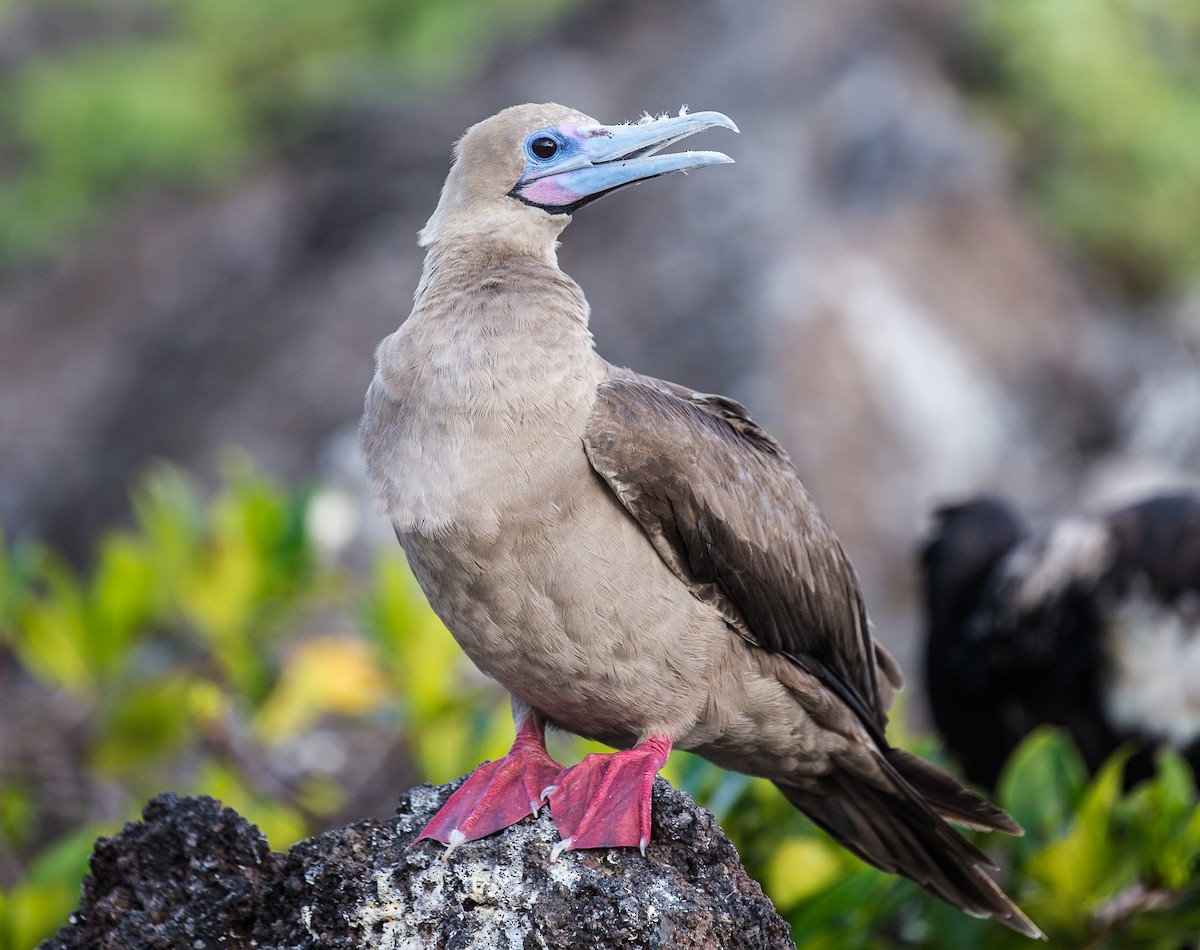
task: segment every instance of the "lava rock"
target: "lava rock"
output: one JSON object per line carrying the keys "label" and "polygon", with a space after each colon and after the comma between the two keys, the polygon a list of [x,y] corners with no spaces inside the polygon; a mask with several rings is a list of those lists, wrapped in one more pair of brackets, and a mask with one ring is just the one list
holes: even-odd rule
{"label": "lava rock", "polygon": [[184,798],[165,793],[151,800],[143,810],[143,822],[128,824],[118,835],[97,840],[90,862],[91,872],[84,880],[80,906],[57,936],[41,946],[58,950],[81,948],[185,948],[200,950],[207,948],[252,946],[254,929],[267,911],[267,888],[280,872],[285,858],[271,851],[264,835],[242,817],[210,797]]}
{"label": "lava rock", "polygon": [[548,857],[559,835],[546,812],[489,838],[464,844],[443,861],[444,848],[434,842],[414,843],[422,827],[458,784],[417,787],[402,796],[396,817],[386,820],[369,819],[301,841],[285,855],[271,852],[263,835],[241,816],[210,798],[157,797],[147,805],[141,821],[97,842],[79,908],[42,950],[89,948],[420,948],[524,950],[539,948],[791,948],[789,928],[741,865],[734,848],[710,814],[660,778],[654,788],[653,838],[644,858],[635,848],[568,852],[552,863]]}

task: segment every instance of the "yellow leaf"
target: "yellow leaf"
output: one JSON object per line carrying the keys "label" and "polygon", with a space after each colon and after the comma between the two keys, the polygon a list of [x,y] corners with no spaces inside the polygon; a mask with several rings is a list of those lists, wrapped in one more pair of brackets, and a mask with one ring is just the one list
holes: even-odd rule
{"label": "yellow leaf", "polygon": [[183,699],[193,719],[203,726],[214,724],[222,720],[227,713],[230,705],[228,696],[219,686],[208,680],[196,679],[189,683],[183,693]]}
{"label": "yellow leaf", "polygon": [[378,666],[376,655],[370,646],[360,639],[341,635],[329,635],[307,640],[297,645],[288,658],[279,681],[260,710],[256,722],[257,729],[266,738],[276,740],[302,731],[325,714],[357,716],[379,708],[388,698],[387,683]]}
{"label": "yellow leaf", "polygon": [[786,839],[776,848],[766,871],[767,890],[776,904],[782,908],[790,907],[807,897],[820,892],[841,878],[845,870],[845,862],[833,846],[817,838],[794,837]]}

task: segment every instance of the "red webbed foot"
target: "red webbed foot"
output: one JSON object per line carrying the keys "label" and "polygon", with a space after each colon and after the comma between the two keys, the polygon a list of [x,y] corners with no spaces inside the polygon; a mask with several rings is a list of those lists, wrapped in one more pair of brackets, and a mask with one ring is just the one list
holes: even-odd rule
{"label": "red webbed foot", "polygon": [[564,850],[584,848],[617,847],[637,847],[644,853],[650,838],[651,822],[651,794],[655,777],[669,755],[672,743],[663,737],[653,737],[631,749],[611,754],[589,754],[577,765],[562,771],[549,795],[552,816],[563,840],[552,849],[551,860],[555,860]]}
{"label": "red webbed foot", "polygon": [[426,826],[416,840],[434,839],[448,845],[444,858],[465,841],[477,840],[514,824],[530,815],[536,816],[545,798],[545,793],[563,771],[563,766],[550,756],[545,747],[543,722],[537,716],[530,715],[522,722],[510,752],[500,759],[480,765],[452,795]]}

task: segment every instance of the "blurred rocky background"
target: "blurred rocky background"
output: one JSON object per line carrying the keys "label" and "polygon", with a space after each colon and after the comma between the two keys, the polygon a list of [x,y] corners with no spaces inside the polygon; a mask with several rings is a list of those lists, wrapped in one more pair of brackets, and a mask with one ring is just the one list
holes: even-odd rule
{"label": "blurred rocky background", "polygon": [[[911,673],[906,721],[924,723],[917,668],[919,622],[914,553],[931,506],[985,489],[1003,492],[1036,517],[1086,508],[1152,485],[1196,483],[1200,460],[1200,11],[1191,0],[845,0],[788,4],[726,0],[524,0],[502,6],[479,0],[0,0],[0,524],[12,550],[24,539],[62,553],[61,576],[88,577],[107,531],[134,523],[131,489],[156,459],[174,462],[206,486],[185,508],[228,482],[230,446],[277,482],[317,494],[309,512],[323,555],[362,570],[391,535],[365,495],[354,435],[376,343],[406,316],[422,259],[414,235],[434,207],[453,141],[471,123],[516,102],[558,100],[608,122],[687,107],[726,112],[742,131],[718,143],[738,164],[629,191],[587,209],[565,235],[559,261],[589,295],[598,347],[612,361],[742,400],[784,442],[861,573],[878,634]],[[75,775],[65,752],[45,766],[27,724],[60,738],[78,732],[93,708],[65,687],[45,693],[12,629],[28,630],[9,569],[7,639],[0,654],[10,707],[0,727],[0,779],[39,789],[38,768]],[[99,804],[51,821],[42,837],[141,805],[90,791]],[[410,767],[401,750],[380,788],[320,814],[385,800]],[[0,885],[18,878],[29,842],[0,849]]]}

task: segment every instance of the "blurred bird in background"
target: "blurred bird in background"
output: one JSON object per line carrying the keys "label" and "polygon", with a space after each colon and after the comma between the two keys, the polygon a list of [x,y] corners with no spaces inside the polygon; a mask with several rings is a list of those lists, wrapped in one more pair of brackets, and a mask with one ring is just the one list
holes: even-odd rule
{"label": "blurred bird in background", "polygon": [[1068,729],[1092,772],[1125,742],[1135,749],[1126,767],[1127,784],[1152,774],[1154,749],[1165,744],[1179,750],[1200,774],[1200,493],[1185,491],[1153,495],[1094,516],[1065,518],[1033,531],[1013,508],[996,497],[980,497],[940,508],[921,555],[926,613],[925,674],[935,726],[971,781],[993,788],[1010,753],[1031,730],[1043,723]]}

